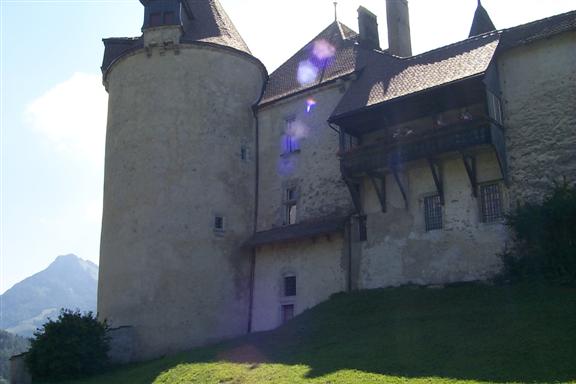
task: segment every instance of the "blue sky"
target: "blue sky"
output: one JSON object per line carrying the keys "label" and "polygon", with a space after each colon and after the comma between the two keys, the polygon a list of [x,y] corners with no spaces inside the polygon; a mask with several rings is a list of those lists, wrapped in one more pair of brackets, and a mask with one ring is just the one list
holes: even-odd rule
{"label": "blue sky", "polygon": [[[20,280],[43,269],[58,255],[72,253],[98,263],[103,173],[104,142],[107,96],[101,84],[99,68],[103,52],[102,37],[139,36],[143,10],[138,0],[101,0],[53,1],[0,0],[1,14],[1,170],[0,293]],[[333,20],[333,0],[220,0],[254,53],[271,71],[312,38]],[[466,38],[476,5],[476,0],[409,0],[414,53],[418,53]],[[498,28],[505,28],[575,9],[574,0],[483,0],[484,5]],[[386,47],[385,0],[340,0],[338,7],[339,20],[357,30],[356,10],[361,3],[378,15],[382,45]]]}

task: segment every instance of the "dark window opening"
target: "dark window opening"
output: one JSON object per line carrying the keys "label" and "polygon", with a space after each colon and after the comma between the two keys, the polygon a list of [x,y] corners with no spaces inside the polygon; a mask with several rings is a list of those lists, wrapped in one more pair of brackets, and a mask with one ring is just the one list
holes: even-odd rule
{"label": "dark window opening", "polygon": [[428,196],[424,198],[425,222],[426,231],[429,231],[438,229],[442,229],[443,225],[442,220],[442,209],[441,200],[439,195],[434,195],[432,196]]}
{"label": "dark window opening", "polygon": [[149,23],[150,27],[160,26],[162,23],[162,14],[159,12],[155,12],[150,14],[150,21]]}
{"label": "dark window opening", "polygon": [[499,184],[495,183],[482,185],[480,187],[481,214],[482,216],[481,218],[482,222],[488,223],[497,221],[503,217],[503,211],[502,198]]}
{"label": "dark window opening", "polygon": [[283,138],[283,154],[286,154],[299,152],[300,148],[299,149],[298,139],[294,136],[290,134],[285,134]]}
{"label": "dark window opening", "polygon": [[286,276],[288,277],[284,277],[284,296],[288,297],[292,296],[296,296],[296,277],[294,276]]}
{"label": "dark window opening", "polygon": [[167,12],[164,12],[163,17],[163,24],[166,25],[170,25],[175,24],[175,13],[171,11]]}
{"label": "dark window opening", "polygon": [[282,324],[286,323],[294,317],[294,305],[292,304],[285,304],[287,305],[282,305],[281,310],[282,308]]}
{"label": "dark window opening", "polygon": [[241,160],[247,160],[247,149],[244,145],[243,147],[242,145],[240,153]]}
{"label": "dark window opening", "polygon": [[214,229],[217,230],[224,230],[224,218],[221,216],[215,216],[214,223]]}

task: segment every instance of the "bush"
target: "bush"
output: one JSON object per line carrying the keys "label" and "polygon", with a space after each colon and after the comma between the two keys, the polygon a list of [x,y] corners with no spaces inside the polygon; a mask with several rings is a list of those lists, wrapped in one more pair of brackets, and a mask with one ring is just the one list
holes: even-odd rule
{"label": "bush", "polygon": [[507,223],[511,228],[515,237],[515,246],[503,255],[505,277],[518,280],[527,278],[544,280],[550,282],[565,284],[576,284],[576,185],[570,185],[565,181],[561,184],[556,184],[550,194],[540,203],[527,203],[519,206],[507,217]]}
{"label": "bush", "polygon": [[78,311],[62,309],[56,321],[50,320],[34,333],[29,352],[26,357],[26,362],[34,380],[56,381],[76,378],[101,372],[108,363],[107,353],[109,348],[109,341],[107,335],[108,325],[104,322],[99,322],[90,311],[83,314]]}

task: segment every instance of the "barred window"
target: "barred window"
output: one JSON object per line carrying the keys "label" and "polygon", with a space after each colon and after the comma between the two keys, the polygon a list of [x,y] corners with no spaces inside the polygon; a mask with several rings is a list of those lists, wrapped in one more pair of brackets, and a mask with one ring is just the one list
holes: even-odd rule
{"label": "barred window", "polygon": [[426,231],[429,231],[437,229],[442,229],[443,225],[442,220],[442,209],[441,200],[439,195],[432,195],[424,198],[425,222]]}
{"label": "barred window", "polygon": [[488,223],[497,221],[503,217],[503,208],[501,192],[500,187],[498,183],[494,183],[490,184],[485,184],[480,186],[481,217],[482,222]]}
{"label": "barred window", "polygon": [[282,308],[282,322],[283,324],[287,322],[293,318],[294,316],[294,305],[292,304],[284,304],[286,305],[282,305],[281,310]]}
{"label": "barred window", "polygon": [[294,276],[288,276],[284,277],[284,296],[288,297],[295,296],[296,296],[296,277]]}

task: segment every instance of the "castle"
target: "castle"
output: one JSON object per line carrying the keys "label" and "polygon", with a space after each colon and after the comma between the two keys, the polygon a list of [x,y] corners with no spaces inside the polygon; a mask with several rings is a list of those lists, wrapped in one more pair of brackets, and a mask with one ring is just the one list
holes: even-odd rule
{"label": "castle", "polygon": [[142,37],[104,39],[103,81],[109,95],[98,312],[114,326],[128,326],[132,347],[126,360],[141,360],[250,332],[272,329],[337,292],[411,284],[429,285],[487,279],[500,270],[499,255],[510,240],[502,217],[515,202],[539,197],[553,179],[564,176],[576,180],[576,11],[498,31],[479,1],[468,39],[418,55],[412,55],[407,0],[387,0],[388,49],[382,50],[375,15],[363,7],[358,10],[359,34],[336,20],[270,75],[248,48],[217,0],[142,0],[144,20]]}

